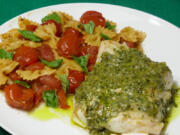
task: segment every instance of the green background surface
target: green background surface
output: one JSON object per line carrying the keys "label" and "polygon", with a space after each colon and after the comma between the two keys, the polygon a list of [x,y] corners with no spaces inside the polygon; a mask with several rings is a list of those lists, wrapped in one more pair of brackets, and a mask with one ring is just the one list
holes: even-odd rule
{"label": "green background surface", "polygon": [[[12,18],[18,15],[31,10],[46,6],[64,3],[68,3],[87,2],[102,3],[106,3],[118,5],[132,8],[140,10],[154,15],[166,20],[179,27],[180,27],[180,0],[90,0],[77,0],[79,1],[73,0],[0,0],[0,24],[2,24]],[[0,129],[0,135],[9,135],[6,131],[1,128]]]}

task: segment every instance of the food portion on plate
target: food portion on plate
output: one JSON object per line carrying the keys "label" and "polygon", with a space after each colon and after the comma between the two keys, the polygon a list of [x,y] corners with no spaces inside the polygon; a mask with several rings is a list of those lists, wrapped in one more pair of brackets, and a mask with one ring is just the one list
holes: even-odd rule
{"label": "food portion on plate", "polygon": [[143,53],[139,51],[135,48],[129,48],[125,45],[122,45],[116,42],[112,41],[103,41],[100,46],[98,55],[97,62],[92,72],[88,74],[88,78],[84,81],[76,91],[75,97],[74,114],[74,120],[82,126],[86,126],[90,129],[90,133],[93,135],[105,134],[116,133],[145,133],[159,135],[163,129],[164,125],[163,121],[166,117],[168,109],[171,104],[172,94],[173,93],[172,89],[173,79],[172,74],[170,70],[164,62],[155,62],[146,57]]}
{"label": "food portion on plate", "polygon": [[41,23],[34,22],[26,18],[18,17],[19,28],[12,29],[7,32],[0,35],[0,88],[4,91],[7,104],[14,108],[29,111],[36,107],[43,102],[49,107],[65,109],[69,109],[70,106],[66,103],[66,98],[70,95],[75,94],[74,105],[73,120],[82,127],[88,128],[92,135],[127,133],[139,133],[160,134],[164,125],[163,121],[166,117],[170,104],[173,99],[172,88],[173,78],[170,70],[165,63],[160,63],[152,61],[144,55],[141,44],[147,35],[143,32],[139,31],[129,26],[124,28],[119,32],[116,31],[116,23],[105,18],[100,12],[94,11],[87,11],[81,15],[80,20],[76,20],[71,16],[63,12],[56,11],[50,13],[41,19]]}

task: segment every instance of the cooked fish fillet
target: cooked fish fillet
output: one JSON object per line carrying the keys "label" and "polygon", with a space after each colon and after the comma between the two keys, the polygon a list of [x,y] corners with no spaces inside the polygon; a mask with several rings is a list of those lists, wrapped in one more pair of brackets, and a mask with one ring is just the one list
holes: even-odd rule
{"label": "cooked fish fillet", "polygon": [[[130,49],[125,46],[113,41],[102,41],[99,51],[96,65],[94,69],[80,87],[77,89],[74,100],[74,105],[73,120],[82,127],[86,127],[90,129],[90,133],[94,135],[109,134],[114,133],[112,134],[124,133],[124,135],[129,133],[142,134],[150,134],[159,135],[164,126],[163,121],[166,115],[168,106],[170,102],[171,96],[171,89],[173,82],[173,78],[171,72],[165,63],[160,63],[154,62],[136,50],[134,49]],[[105,62],[106,58],[112,63]],[[121,83],[122,82],[117,79],[121,79],[125,83]],[[113,56],[122,56],[117,58]],[[137,57],[137,61],[136,61],[134,57]],[[119,81],[121,85],[117,84]],[[143,58],[141,61],[141,56]]]}

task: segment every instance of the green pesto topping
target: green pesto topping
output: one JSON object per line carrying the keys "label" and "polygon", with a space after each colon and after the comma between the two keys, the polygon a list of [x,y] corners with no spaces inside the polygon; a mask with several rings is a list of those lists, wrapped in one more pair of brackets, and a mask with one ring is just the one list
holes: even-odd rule
{"label": "green pesto topping", "polygon": [[160,63],[152,61],[136,49],[134,48],[124,49],[122,47],[117,51],[113,55],[106,52],[103,53],[101,62],[97,63],[94,68],[93,71],[88,74],[88,78],[84,81],[76,91],[75,97],[77,105],[78,103],[81,107],[86,108],[86,113],[85,115],[87,119],[87,125],[90,130],[90,133],[99,135],[102,134],[109,134],[109,131],[104,130],[104,126],[110,118],[117,116],[121,112],[130,111],[140,111],[145,113],[151,117],[155,118],[159,117],[156,115],[159,113],[161,114],[161,118],[157,119],[160,121],[164,120],[167,112],[167,107],[170,101],[163,101],[162,97],[157,96],[162,92],[169,91],[171,94],[171,90],[166,90],[165,85],[166,83],[164,77],[166,72],[171,72],[165,63]]}

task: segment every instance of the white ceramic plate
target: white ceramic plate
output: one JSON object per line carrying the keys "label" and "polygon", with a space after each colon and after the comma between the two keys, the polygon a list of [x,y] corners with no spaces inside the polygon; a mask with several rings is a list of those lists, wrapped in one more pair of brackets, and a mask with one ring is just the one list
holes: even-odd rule
{"label": "white ceramic plate", "polygon": [[[74,17],[75,19],[79,19],[82,14],[83,13],[88,10],[96,10],[102,12],[104,17],[117,23],[117,31],[126,26],[131,26],[135,28],[143,31],[147,33],[147,37],[143,44],[143,47],[147,55],[154,60],[159,61],[166,61],[167,64],[173,72],[174,80],[180,84],[180,65],[179,61],[180,55],[180,29],[173,25],[159,18],[143,12],[132,9],[119,6],[104,4],[80,3],[76,4],[64,4],[46,7],[34,10],[21,15],[19,15],[40,23],[40,19],[47,14],[52,11],[63,11],[68,13]],[[15,135],[77,135],[88,135],[88,132],[78,127],[71,125],[70,122],[65,122],[58,119],[49,120],[44,122],[34,119],[25,113],[9,107],[5,102],[4,96],[0,93],[0,126],[1,126],[11,133]],[[180,116],[170,123],[166,132],[169,135],[180,135],[180,130],[179,126],[180,124]],[[9,29],[17,27],[18,16],[0,26],[0,33],[7,32]]]}

